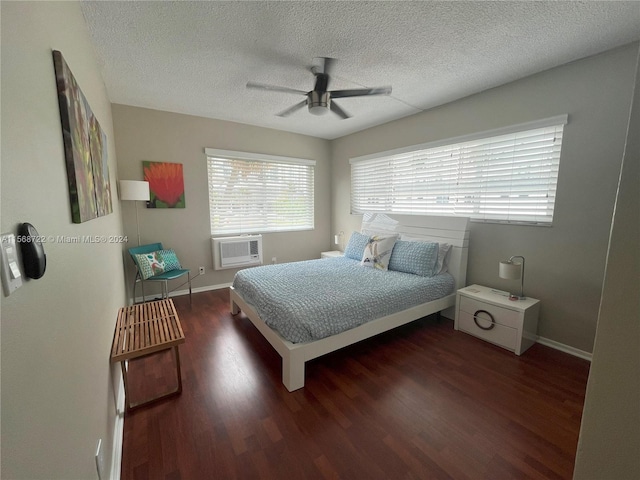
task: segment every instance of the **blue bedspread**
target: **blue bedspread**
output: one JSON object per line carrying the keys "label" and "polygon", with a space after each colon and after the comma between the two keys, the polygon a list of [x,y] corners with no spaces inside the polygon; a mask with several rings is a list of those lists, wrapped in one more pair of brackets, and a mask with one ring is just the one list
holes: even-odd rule
{"label": "blue bedspread", "polygon": [[361,266],[359,261],[343,257],[255,267],[238,271],[234,279],[233,286],[244,299],[253,306],[264,322],[286,339],[295,343],[311,341],[333,335],[381,317],[446,296],[454,291],[454,279],[449,273],[441,274],[430,278],[393,271],[383,271]]}

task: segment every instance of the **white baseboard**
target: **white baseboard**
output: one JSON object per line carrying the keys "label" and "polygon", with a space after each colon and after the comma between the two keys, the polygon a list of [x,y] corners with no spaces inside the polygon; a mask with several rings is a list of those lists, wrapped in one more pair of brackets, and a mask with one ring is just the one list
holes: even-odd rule
{"label": "white baseboard", "polygon": [[[230,287],[232,284],[231,282],[229,283],[219,284],[200,287],[192,288],[192,293],[198,293],[208,291],[217,290]],[[184,290],[179,290],[171,293],[170,296],[188,295],[189,291],[188,288]]]}
{"label": "white baseboard", "polygon": [[113,446],[111,458],[111,471],[110,480],[120,480],[121,473],[122,455],[123,442],[124,424],[125,400],[124,383],[121,375],[118,375],[119,380],[118,385],[116,412],[116,419],[114,427],[113,440]]}
{"label": "white baseboard", "polygon": [[538,343],[563,352],[586,360],[591,362],[592,358],[592,354],[564,344],[543,337],[539,337],[536,343]]}
{"label": "white baseboard", "polygon": [[[212,285],[207,286],[192,288],[192,293],[198,293],[208,291],[217,290],[230,287],[233,283],[226,283],[222,284]],[[188,295],[189,291],[188,288],[183,290],[177,290],[169,293],[169,297],[173,297],[177,296]],[[150,301],[155,299],[159,297],[160,293],[145,295],[146,301]],[[142,297],[135,297],[135,303],[144,301]]]}

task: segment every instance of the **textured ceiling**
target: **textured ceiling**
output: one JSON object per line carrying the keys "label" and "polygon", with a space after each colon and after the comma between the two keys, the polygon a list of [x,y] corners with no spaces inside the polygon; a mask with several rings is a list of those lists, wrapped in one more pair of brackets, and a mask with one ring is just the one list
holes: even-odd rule
{"label": "textured ceiling", "polygon": [[[111,102],[251,124],[331,139],[399,118],[584,57],[640,39],[640,1],[621,2],[491,2],[487,1],[465,2],[384,2],[176,1],[158,2],[82,1],[82,8],[100,63]],[[339,105],[354,116],[344,121],[335,115],[313,116],[304,108],[286,119],[274,115],[305,98],[280,92],[246,90],[247,81],[273,84],[306,91],[312,89],[314,80],[309,70],[313,57],[335,57],[331,89],[392,85],[391,97],[341,98]]]}

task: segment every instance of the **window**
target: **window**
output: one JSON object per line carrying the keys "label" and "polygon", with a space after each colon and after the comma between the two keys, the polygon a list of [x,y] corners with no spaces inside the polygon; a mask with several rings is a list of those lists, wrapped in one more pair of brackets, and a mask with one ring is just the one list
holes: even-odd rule
{"label": "window", "polygon": [[561,116],[477,135],[457,138],[359,158],[351,159],[351,213],[380,212],[458,216],[466,216],[478,221],[513,223],[530,223],[550,225],[552,221],[562,141],[563,127],[569,117]]}
{"label": "window", "polygon": [[211,234],[238,234],[306,230],[314,228],[314,171],[315,161],[212,149],[206,148],[205,152],[207,156]]}

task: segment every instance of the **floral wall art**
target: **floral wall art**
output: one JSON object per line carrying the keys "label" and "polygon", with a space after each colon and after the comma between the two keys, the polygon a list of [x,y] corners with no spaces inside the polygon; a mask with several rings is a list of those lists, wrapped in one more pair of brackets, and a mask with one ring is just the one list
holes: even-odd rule
{"label": "floral wall art", "polygon": [[112,204],[107,153],[107,138],[63,57],[61,52],[53,50],[53,57],[63,138],[72,217],[73,223],[80,223],[112,213]]}
{"label": "floral wall art", "polygon": [[143,161],[144,180],[149,182],[150,195],[150,199],[147,203],[147,208],[185,208],[185,198],[183,174],[183,165],[178,163],[159,162]]}

